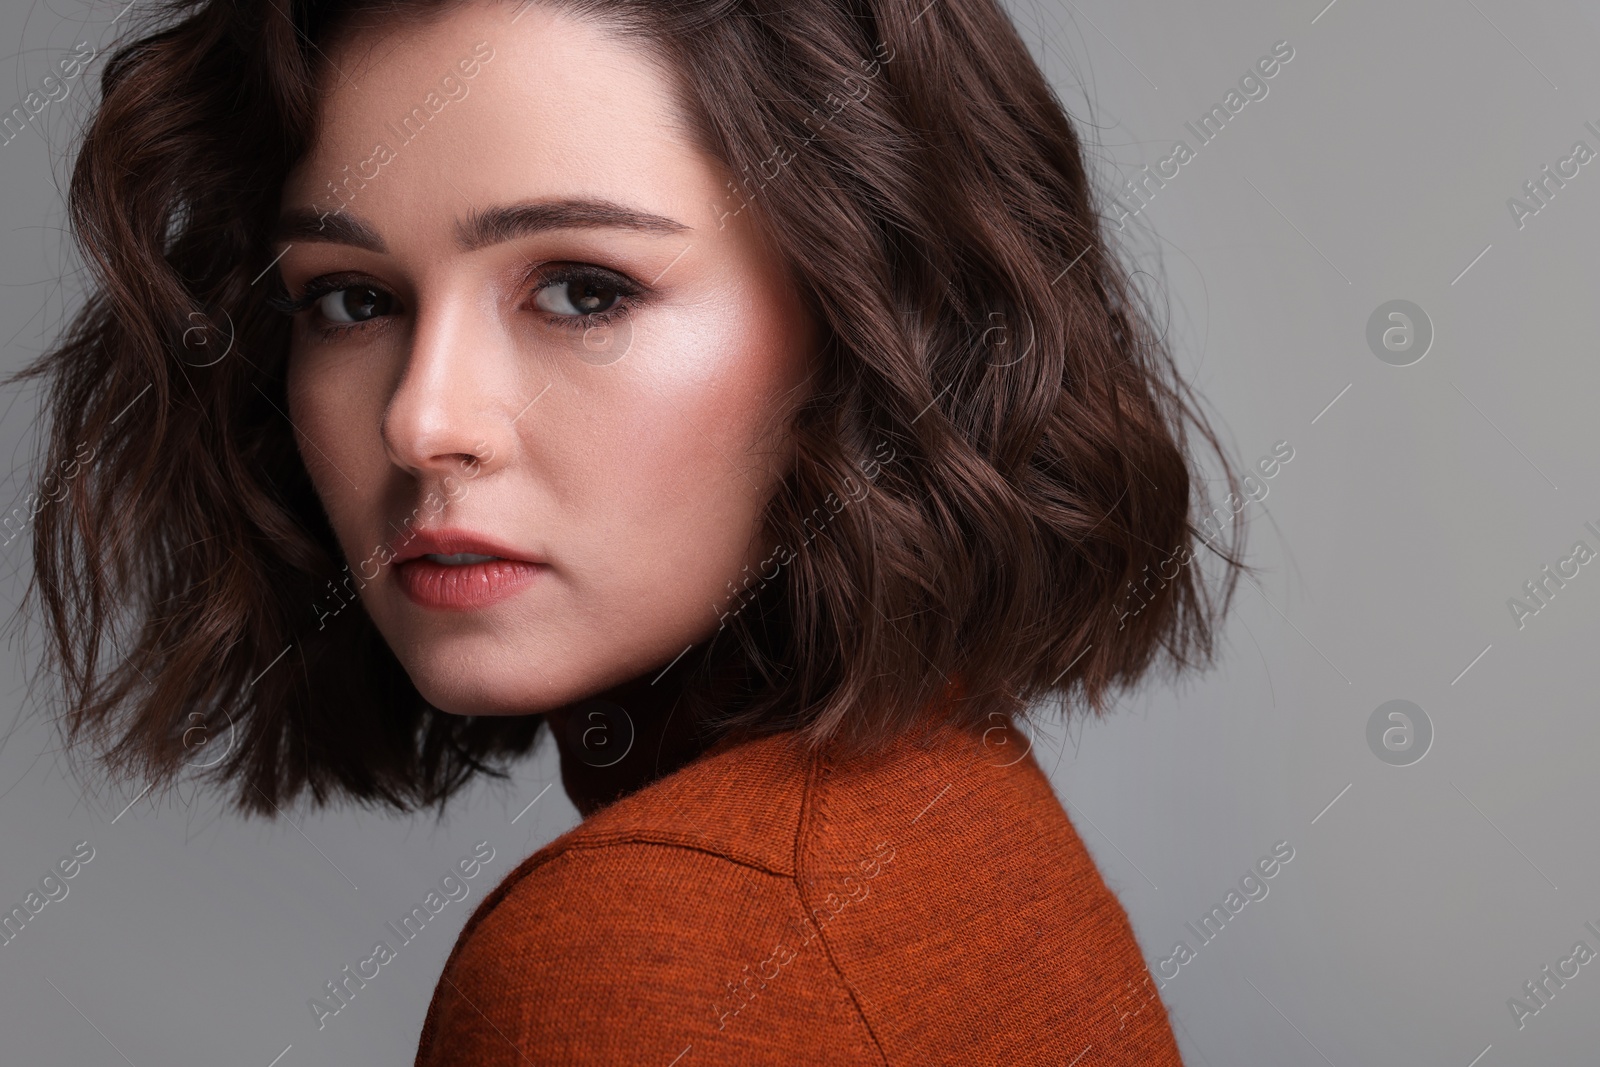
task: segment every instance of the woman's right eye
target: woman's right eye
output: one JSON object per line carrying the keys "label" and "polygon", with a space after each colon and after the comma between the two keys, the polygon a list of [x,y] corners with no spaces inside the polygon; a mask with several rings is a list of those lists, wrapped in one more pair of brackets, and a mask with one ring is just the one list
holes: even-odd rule
{"label": "woman's right eye", "polygon": [[317,298],[313,306],[319,316],[327,322],[339,325],[357,324],[392,312],[394,301],[390,295],[380,290],[366,286],[353,286],[329,292]]}

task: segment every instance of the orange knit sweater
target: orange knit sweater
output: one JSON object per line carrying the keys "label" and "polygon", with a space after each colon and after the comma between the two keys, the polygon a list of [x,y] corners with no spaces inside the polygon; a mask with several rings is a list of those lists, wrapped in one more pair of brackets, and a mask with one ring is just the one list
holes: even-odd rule
{"label": "orange knit sweater", "polygon": [[524,861],[481,903],[461,933],[438,984],[420,1037],[417,1067],[809,1065],[975,1065],[1182,1066],[1164,1011],[1120,905],[1108,890],[1032,754],[974,732],[943,726],[920,738],[906,737],[869,762],[838,763],[829,748],[809,753],[784,735],[714,748],[687,766],[599,811]]}

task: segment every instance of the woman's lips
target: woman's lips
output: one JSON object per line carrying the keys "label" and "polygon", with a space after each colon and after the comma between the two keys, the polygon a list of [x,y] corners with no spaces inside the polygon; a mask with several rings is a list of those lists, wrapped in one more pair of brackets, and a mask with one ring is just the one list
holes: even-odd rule
{"label": "woman's lips", "polygon": [[444,610],[470,610],[484,607],[515,595],[529,586],[546,567],[540,564],[522,560],[498,558],[485,561],[453,564],[439,562],[426,556],[418,556],[396,564],[394,570],[399,587],[415,603],[422,607]]}

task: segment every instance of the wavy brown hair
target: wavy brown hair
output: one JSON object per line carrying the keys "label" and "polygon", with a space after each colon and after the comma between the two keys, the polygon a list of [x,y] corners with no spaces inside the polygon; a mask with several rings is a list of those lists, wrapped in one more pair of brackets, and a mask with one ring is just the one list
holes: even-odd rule
{"label": "wavy brown hair", "polygon": [[[698,656],[684,692],[692,717],[715,735],[791,730],[867,748],[917,724],[954,677],[963,696],[941,712],[977,726],[1054,700],[1103,713],[1111,694],[1163,664],[1175,669],[1208,663],[1243,561],[1203,539],[1189,514],[1200,478],[1191,439],[1224,457],[1109,240],[1074,126],[996,0],[539,0],[641,43],[675,75],[693,135],[734,174],[724,210],[753,212],[826,328],[809,402],[793,419],[799,459],[768,508],[775,559],[730,581],[724,625]],[[456,717],[427,705],[361,609],[318,618],[345,564],[292,440],[283,388],[288,322],[267,303],[276,286],[270,239],[283,178],[310,145],[331,39],[352,16],[428,17],[449,0],[169,0],[109,57],[71,178],[69,214],[93,284],[62,340],[23,374],[49,386],[45,464],[61,493],[33,525],[34,585],[74,752],[86,745],[113,769],[171,782],[193,761],[187,734],[236,730],[228,756],[206,772],[233,787],[237,805],[261,812],[304,794],[408,808],[442,804],[477,773],[500,774],[537,741],[542,717]],[[1164,567],[1203,545],[1224,567],[1215,590],[1197,566]],[[1140,611],[1122,605],[1154,566],[1163,578]]]}

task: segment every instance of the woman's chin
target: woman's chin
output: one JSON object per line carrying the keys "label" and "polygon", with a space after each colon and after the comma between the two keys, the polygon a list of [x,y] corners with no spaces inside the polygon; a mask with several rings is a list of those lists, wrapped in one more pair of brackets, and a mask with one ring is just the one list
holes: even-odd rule
{"label": "woman's chin", "polygon": [[407,670],[420,694],[431,706],[453,716],[510,716],[538,714],[559,706],[564,701],[552,698],[550,691],[535,683],[530,685],[529,672],[526,668],[500,683],[486,672],[457,664],[456,669],[448,671]]}

